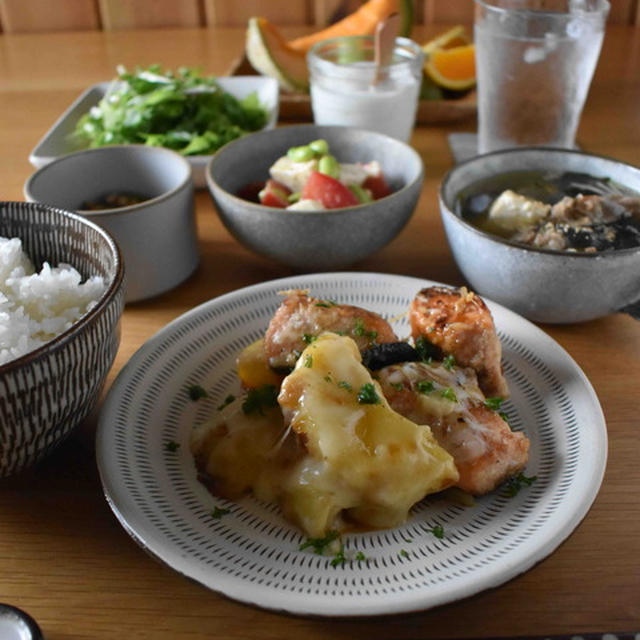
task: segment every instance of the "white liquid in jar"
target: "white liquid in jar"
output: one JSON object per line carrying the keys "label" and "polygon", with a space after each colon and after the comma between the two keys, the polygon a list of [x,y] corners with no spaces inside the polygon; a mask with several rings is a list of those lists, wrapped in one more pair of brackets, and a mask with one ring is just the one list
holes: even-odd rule
{"label": "white liquid in jar", "polygon": [[405,142],[409,140],[415,120],[420,83],[413,75],[406,73],[399,77],[387,77],[377,84],[372,84],[374,65],[369,62],[359,62],[349,66],[353,69],[357,67],[363,71],[359,78],[340,78],[312,75],[311,88],[311,100],[315,123],[321,125],[344,125],[373,130],[388,135]]}

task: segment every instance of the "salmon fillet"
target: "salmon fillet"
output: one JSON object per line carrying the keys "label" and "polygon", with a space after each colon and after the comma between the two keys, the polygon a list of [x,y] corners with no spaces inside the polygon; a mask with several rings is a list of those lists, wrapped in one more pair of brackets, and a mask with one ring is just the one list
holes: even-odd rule
{"label": "salmon fillet", "polygon": [[523,470],[528,460],[529,440],[522,432],[513,432],[500,414],[485,405],[485,398],[478,386],[475,372],[471,368],[449,367],[436,363],[412,362],[385,367],[378,372],[378,379],[386,399],[394,410],[415,423],[429,425],[438,444],[452,456],[460,477],[456,486],[475,495],[483,495],[493,490],[505,480]]}
{"label": "salmon fillet", "polygon": [[286,297],[272,318],[265,334],[264,347],[269,366],[275,369],[290,369],[294,367],[299,356],[308,344],[322,333],[328,331],[351,337],[356,343],[361,352],[375,344],[399,341],[388,322],[378,314],[355,306],[337,304],[333,302],[310,297],[305,291],[294,290],[286,292]]}
{"label": "salmon fillet", "polygon": [[414,340],[422,337],[442,350],[445,354],[453,356],[459,365],[472,368],[476,372],[480,389],[489,397],[498,397],[507,398],[509,394],[508,386],[503,374],[501,362],[501,346],[490,311],[484,302],[480,297],[464,288],[459,289],[437,286],[420,290],[410,305],[409,319]]}

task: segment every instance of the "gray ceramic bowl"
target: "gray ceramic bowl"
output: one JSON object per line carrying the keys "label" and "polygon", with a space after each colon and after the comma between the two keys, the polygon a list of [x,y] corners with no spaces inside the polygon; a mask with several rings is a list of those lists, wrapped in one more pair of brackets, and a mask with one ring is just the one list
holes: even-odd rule
{"label": "gray ceramic bowl", "polygon": [[[170,290],[185,280],[195,269],[199,262],[190,164],[181,156],[170,150],[140,145],[125,145],[86,150],[62,156],[37,170],[26,182],[24,191],[27,201],[39,202],[77,212],[107,230],[116,240],[122,253],[127,273],[126,303],[150,298]],[[100,211],[89,211],[83,208],[83,204],[114,193],[138,194],[149,198],[138,204]]]}
{"label": "gray ceramic bowl", "polygon": [[7,476],[35,463],[57,446],[88,413],[95,404],[118,349],[120,338],[119,321],[124,305],[123,266],[117,246],[111,237],[96,225],[77,215],[39,204],[0,202],[0,236],[21,238],[23,248],[39,271],[45,260],[53,267],[62,262],[72,265],[85,279],[93,274],[102,276],[106,286],[105,292],[92,309],[59,336],[31,352],[0,366],[0,476]]}
{"label": "gray ceramic bowl", "polygon": [[[384,134],[344,127],[307,125],[295,125],[252,134],[226,145],[213,158],[208,166],[206,175],[209,188],[221,219],[228,230],[241,244],[260,254],[301,270],[329,270],[342,268],[358,262],[389,243],[407,223],[415,209],[423,181],[423,166],[419,155],[409,146]],[[252,182],[266,180],[269,175],[269,167],[291,147],[306,144],[316,139],[326,139],[332,154],[341,162],[365,162],[377,159],[394,193],[372,203],[330,211],[296,212],[267,207],[241,199],[235,195],[240,188]]]}
{"label": "gray ceramic bowl", "polygon": [[519,148],[486,154],[459,164],[445,176],[440,189],[440,209],[448,241],[459,268],[474,290],[534,321],[550,323],[568,323],[584,321],[606,315],[640,299],[640,247],[593,254],[560,252],[526,247],[483,232],[464,221],[455,211],[456,198],[461,191],[479,180],[514,171],[541,170],[552,172],[580,172],[599,177],[607,177],[619,184],[640,193],[640,169],[610,158],[569,150],[537,148]]}

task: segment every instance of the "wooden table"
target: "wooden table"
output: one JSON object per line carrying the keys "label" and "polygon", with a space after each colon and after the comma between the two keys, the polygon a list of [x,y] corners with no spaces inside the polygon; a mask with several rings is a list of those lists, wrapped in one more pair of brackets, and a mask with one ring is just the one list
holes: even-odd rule
{"label": "wooden table", "polygon": [[[237,604],[181,577],[144,554],[116,521],[103,497],[94,459],[95,416],[85,422],[64,445],[32,472],[0,482],[0,600],[24,608],[40,622],[48,640],[115,638],[314,638],[421,638],[488,637],[597,631],[640,630],[640,448],[639,444],[640,322],[620,313],[577,326],[543,326],[577,361],[591,381],[602,403],[610,435],[608,467],[602,488],[589,514],[564,544],[532,570],[497,589],[430,611],[413,615],[364,620],[309,619],[280,615]],[[117,64],[200,65],[206,72],[223,73],[242,51],[243,31],[238,29],[190,30],[0,36],[0,182],[3,199],[21,200],[23,183],[33,170],[27,158],[35,143],[69,104],[86,86],[111,78]],[[291,274],[291,270],[254,255],[236,244],[217,219],[208,192],[199,192],[195,201],[202,262],[196,274],[176,290],[151,301],[128,306],[122,320],[122,342],[108,384],[131,356],[158,329],[192,307],[232,289]],[[579,142],[586,149],[640,165],[640,31],[625,27],[610,27],[579,131]],[[411,142],[425,160],[426,179],[415,217],[395,241],[353,269],[419,276],[458,285],[464,283],[452,260],[439,219],[436,194],[439,182],[452,163],[445,136],[452,131],[474,131],[474,119],[454,126],[417,128]],[[417,40],[444,27],[416,33]]]}

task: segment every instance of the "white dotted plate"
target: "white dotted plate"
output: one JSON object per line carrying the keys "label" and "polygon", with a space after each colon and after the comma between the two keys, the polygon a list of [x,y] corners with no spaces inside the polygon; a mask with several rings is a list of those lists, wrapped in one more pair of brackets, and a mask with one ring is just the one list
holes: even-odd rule
{"label": "white dotted plate", "polygon": [[[176,319],[147,342],[120,372],[105,402],[98,427],[97,459],[107,501],[124,527],[141,546],[175,570],[226,596],[257,606],[300,614],[336,616],[388,614],[425,609],[459,599],[510,580],[552,552],[575,528],[587,512],[599,489],[606,463],[607,439],[603,413],[590,383],[571,357],[539,328],[504,308],[488,302],[502,340],[505,372],[513,395],[505,407],[512,428],[524,430],[531,441],[530,461],[524,474],[538,479],[511,498],[501,488],[467,508],[431,497],[416,505],[404,526],[389,530],[344,535],[346,563],[333,567],[331,557],[298,550],[305,537],[283,519],[278,509],[249,497],[236,504],[215,498],[198,482],[188,443],[191,429],[211,415],[228,394],[239,391],[234,365],[239,351],[262,335],[281,298],[277,292],[289,288],[308,288],[314,296],[375,310],[391,321],[400,338],[410,334],[404,313],[418,290],[434,282],[407,277],[368,273],[334,273],[297,276],[256,285],[213,299]],[[195,402],[189,398],[188,387],[197,384],[208,390],[208,397]],[[211,516],[216,506],[230,511],[218,519]],[[430,532],[438,524],[444,528],[443,539]],[[166,443],[177,442],[180,448],[171,452]],[[357,551],[367,559],[356,560]]]}

